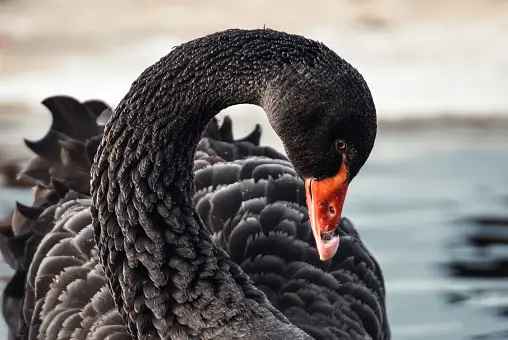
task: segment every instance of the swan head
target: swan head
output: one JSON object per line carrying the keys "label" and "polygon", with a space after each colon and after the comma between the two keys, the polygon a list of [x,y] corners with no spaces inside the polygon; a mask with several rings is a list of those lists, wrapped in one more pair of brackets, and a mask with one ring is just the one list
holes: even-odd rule
{"label": "swan head", "polygon": [[339,246],[338,230],[340,226],[343,207],[349,185],[366,161],[373,147],[377,128],[375,107],[368,87],[360,73],[346,62],[334,54],[336,63],[332,62],[324,65],[293,70],[278,84],[276,100],[268,106],[270,123],[281,138],[288,156],[305,183],[306,198],[312,229],[320,259],[324,261],[333,257]]}

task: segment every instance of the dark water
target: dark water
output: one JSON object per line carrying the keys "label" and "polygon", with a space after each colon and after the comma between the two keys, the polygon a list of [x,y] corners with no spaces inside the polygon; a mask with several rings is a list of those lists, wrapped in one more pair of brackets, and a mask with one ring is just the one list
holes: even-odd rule
{"label": "dark water", "polygon": [[[385,274],[388,293],[388,304],[394,339],[464,339],[508,329],[508,322],[501,315],[503,308],[508,306],[508,277],[487,278],[455,275],[450,266],[455,263],[470,264],[474,261],[508,258],[508,245],[479,252],[467,242],[469,236],[482,232],[480,227],[470,218],[481,215],[508,216],[508,136],[501,131],[483,130],[423,131],[382,133],[373,158],[352,188],[352,193],[346,210],[355,222],[380,262]],[[508,225],[504,229],[507,236]]]}
{"label": "dark water", "polygon": [[[508,219],[508,134],[501,129],[452,129],[438,131],[434,129],[403,132],[392,130],[381,130],[374,153],[365,168],[351,186],[345,214],[352,218],[372,251],[377,257],[384,271],[388,293],[387,300],[394,339],[448,339],[508,339],[508,317],[508,225],[502,221],[485,219],[491,216]],[[30,192],[11,189],[0,189],[0,212],[5,213],[15,198],[28,203]],[[10,273],[5,265],[0,264],[1,276]]]}

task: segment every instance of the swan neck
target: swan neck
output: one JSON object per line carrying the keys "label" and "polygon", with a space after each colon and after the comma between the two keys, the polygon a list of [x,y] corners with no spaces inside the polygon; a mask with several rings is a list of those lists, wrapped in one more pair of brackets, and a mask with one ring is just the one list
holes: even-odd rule
{"label": "swan neck", "polygon": [[[99,256],[116,303],[128,326],[131,334],[137,339],[176,338],[183,334],[191,338],[206,332],[241,338],[257,331],[249,326],[263,319],[274,325],[289,327],[285,318],[277,312],[222,250],[213,245],[209,232],[195,213],[191,204],[193,155],[197,144],[209,120],[222,109],[235,104],[245,103],[262,105],[268,102],[267,90],[279,67],[271,57],[261,56],[272,47],[262,40],[258,41],[259,48],[244,49],[250,40],[234,34],[230,36],[213,36],[196,40],[178,47],[167,56],[143,72],[120,103],[107,125],[92,168],[93,221]],[[203,306],[196,302],[205,297],[214,301]],[[297,329],[294,334],[304,334]]]}

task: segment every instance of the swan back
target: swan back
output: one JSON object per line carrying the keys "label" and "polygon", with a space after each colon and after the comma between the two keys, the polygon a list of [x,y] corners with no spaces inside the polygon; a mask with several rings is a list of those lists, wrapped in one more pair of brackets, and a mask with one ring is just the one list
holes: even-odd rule
{"label": "swan back", "polygon": [[[340,253],[329,263],[319,261],[308,222],[303,183],[286,157],[271,148],[259,146],[260,131],[256,128],[249,136],[240,140],[233,139],[230,120],[226,119],[221,127],[213,120],[199,144],[194,159],[194,194],[192,198],[194,207],[211,232],[213,241],[231,257],[247,275],[245,279],[250,281],[265,294],[269,301],[295,325],[317,339],[390,339],[384,302],[385,290],[380,268],[361,240],[353,225],[346,219],[342,221]],[[4,293],[4,313],[8,322],[11,339],[131,339],[126,326],[114,303],[114,298],[98,259],[91,221],[89,191],[89,167],[103,128],[95,121],[102,111],[108,112],[108,106],[98,101],[81,103],[69,97],[54,97],[45,101],[54,119],[50,131],[41,141],[26,143],[37,154],[20,175],[36,184],[33,207],[18,205],[12,220],[11,228],[0,235],[0,249],[16,271]],[[76,123],[88,127],[79,135]]]}

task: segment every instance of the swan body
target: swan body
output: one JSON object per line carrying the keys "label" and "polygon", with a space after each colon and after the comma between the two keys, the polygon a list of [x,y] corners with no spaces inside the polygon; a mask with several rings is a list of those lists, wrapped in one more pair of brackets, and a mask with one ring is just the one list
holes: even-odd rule
{"label": "swan body", "polygon": [[[350,222],[343,218],[337,232],[341,241],[338,253],[329,261],[321,263],[308,216],[304,179],[312,174],[328,175],[341,163],[328,158],[330,151],[323,152],[323,142],[289,119],[290,101],[301,109],[316,110],[296,92],[310,86],[321,89],[316,102],[325,104],[331,89],[344,94],[340,127],[354,102],[368,111],[371,99],[361,97],[367,89],[357,72],[320,44],[299,37],[268,30],[249,31],[233,30],[215,34],[180,46],[143,73],[113,113],[104,131],[94,121],[107,107],[99,101],[80,103],[66,96],[49,99],[46,104],[55,117],[49,133],[40,142],[26,144],[37,154],[22,175],[37,183],[33,208],[19,205],[12,219],[12,230],[4,233],[0,247],[17,271],[4,294],[4,311],[14,339],[389,339],[390,335],[384,303],[385,295],[382,273]],[[243,140],[233,140],[228,126],[207,125],[214,115],[224,107],[245,101],[263,106],[283,140],[291,162],[271,148],[259,146],[259,130]],[[347,159],[352,180],[368,155],[372,131],[361,131],[353,137],[346,135],[356,151]],[[371,125],[369,113],[362,110],[360,122],[348,123],[351,128]],[[339,74],[312,77],[325,69],[338,65]],[[302,141],[312,149],[302,151]],[[91,186],[86,183],[91,169]],[[96,155],[92,163],[86,155]]]}

